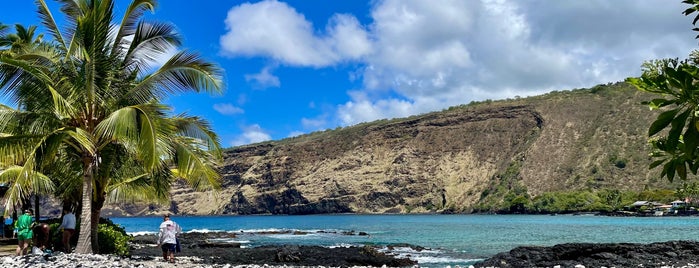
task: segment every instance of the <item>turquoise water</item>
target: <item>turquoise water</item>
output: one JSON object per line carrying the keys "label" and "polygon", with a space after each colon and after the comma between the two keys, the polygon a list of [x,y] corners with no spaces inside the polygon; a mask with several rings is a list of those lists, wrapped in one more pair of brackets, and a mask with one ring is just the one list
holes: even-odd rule
{"label": "turquoise water", "polygon": [[[230,216],[176,217],[172,218],[181,225],[184,231],[208,232],[213,231],[237,232],[237,241],[248,247],[269,244],[294,244],[334,246],[372,244],[381,245],[405,243],[426,247],[430,250],[418,252],[407,249],[398,250],[403,254],[409,255],[424,267],[440,267],[448,265],[467,264],[522,245],[540,245],[545,246],[571,242],[639,242],[643,243],[676,240],[694,240],[699,238],[699,217],[616,217],[559,215],[555,216],[541,215],[341,215],[275,216]],[[154,233],[162,219],[158,217],[135,217],[131,218],[110,218],[116,223],[122,225],[130,234]],[[309,231],[307,235],[280,234],[274,235],[252,235],[254,231],[292,230]],[[367,232],[369,236],[350,236],[337,234],[344,231]]]}

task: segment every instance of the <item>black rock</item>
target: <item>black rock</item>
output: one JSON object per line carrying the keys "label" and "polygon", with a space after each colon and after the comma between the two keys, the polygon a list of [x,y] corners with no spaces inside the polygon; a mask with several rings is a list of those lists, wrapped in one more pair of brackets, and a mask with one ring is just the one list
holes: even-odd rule
{"label": "black rock", "polygon": [[500,253],[481,262],[474,264],[475,267],[552,267],[558,265],[562,267],[573,267],[577,265],[583,265],[587,267],[631,267],[686,266],[690,263],[699,263],[699,241],[671,241],[647,244],[629,243],[575,243],[561,244],[550,247],[526,246],[518,247],[508,252]]}
{"label": "black rock", "polygon": [[[254,247],[250,248],[240,248],[240,244],[224,242],[216,239],[235,237],[235,234],[227,233],[183,233],[180,239],[182,250],[177,256],[194,256],[200,258],[205,264],[229,264],[236,265],[253,264],[262,265],[321,266],[346,267],[355,266],[374,266],[379,267],[385,265],[391,267],[401,267],[412,266],[418,263],[407,258],[398,258],[389,254],[380,252],[375,248],[370,246],[356,247],[340,247],[330,248],[318,246],[287,245]],[[132,246],[131,251],[132,258],[147,258],[151,256],[161,256],[161,249],[155,245],[155,235],[133,236],[132,243],[140,246]]]}

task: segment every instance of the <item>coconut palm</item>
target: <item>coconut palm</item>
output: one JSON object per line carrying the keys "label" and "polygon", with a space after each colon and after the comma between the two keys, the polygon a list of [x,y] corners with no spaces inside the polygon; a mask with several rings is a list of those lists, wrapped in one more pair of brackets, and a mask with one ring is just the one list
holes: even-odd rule
{"label": "coconut palm", "polygon": [[[182,178],[198,189],[219,187],[219,176],[214,167],[221,156],[218,138],[204,120],[186,115],[171,116],[169,107],[159,101],[167,95],[185,92],[201,92],[218,93],[222,90],[221,69],[190,52],[179,51],[158,67],[152,64],[181,45],[181,38],[170,24],[142,21],[143,12],[154,10],[157,0],[133,0],[127,8],[121,22],[114,22],[114,0],[58,0],[67,22],[64,29],[60,29],[44,0],[36,0],[39,15],[52,40],[52,46],[39,52],[19,54],[0,53],[0,90],[12,100],[26,107],[20,111],[6,107],[0,110],[0,133],[9,133],[0,138],[0,163],[10,162],[14,156],[26,158],[24,170],[34,170],[37,165],[49,162],[65,164],[66,184],[80,182],[82,195],[79,240],[76,250],[79,254],[97,251],[96,233],[99,213],[105,201],[142,198],[160,200],[167,199],[169,187],[174,178]],[[36,117],[36,133],[16,131],[24,118],[31,116]]]}
{"label": "coconut palm", "polygon": [[[35,217],[40,218],[39,205],[40,195],[49,194],[54,190],[54,186],[47,176],[41,173],[41,166],[36,167],[37,170],[26,169],[21,166],[26,160],[20,157],[13,160],[15,162],[4,163],[0,163],[2,170],[0,173],[0,182],[11,186],[6,194],[6,208],[15,207],[21,201],[24,207],[28,208],[30,196],[32,193],[35,198]],[[25,27],[17,23],[15,26],[15,33],[6,34],[7,26],[0,25],[0,53],[7,55],[12,55],[17,58],[31,55],[36,52],[40,53],[47,47],[42,42],[43,35],[39,35],[35,37],[36,26]],[[32,128],[24,128],[31,125],[25,124],[18,124],[14,128],[23,129],[23,133],[33,132]],[[9,213],[11,209],[5,209],[5,216]],[[21,103],[18,109],[21,109]]]}

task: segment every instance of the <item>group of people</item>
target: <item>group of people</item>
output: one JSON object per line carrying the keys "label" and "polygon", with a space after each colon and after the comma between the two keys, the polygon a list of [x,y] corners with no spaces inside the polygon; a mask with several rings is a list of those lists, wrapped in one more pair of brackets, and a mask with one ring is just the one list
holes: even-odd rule
{"label": "group of people", "polygon": [[[16,255],[20,256],[28,253],[30,242],[32,242],[37,249],[43,252],[48,247],[50,236],[50,229],[48,224],[36,222],[34,220],[32,209],[28,209],[20,216],[19,216],[14,225],[18,242],[18,245],[16,251]],[[64,210],[64,213],[61,224],[58,229],[62,231],[62,238],[61,240],[64,252],[69,253],[71,252],[70,240],[75,231],[76,219],[71,210]]]}
{"label": "group of people", "polygon": [[[48,245],[48,241],[50,238],[50,232],[48,224],[35,222],[32,214],[32,210],[28,209],[16,220],[14,225],[18,242],[16,253],[19,256],[27,254],[31,240],[35,247],[39,248],[42,252]],[[175,263],[175,253],[180,251],[180,244],[178,238],[182,231],[181,227],[175,222],[171,220],[170,215],[165,215],[162,222],[159,227],[159,231],[157,237],[157,243],[162,251],[163,260],[171,263]],[[75,231],[76,224],[76,220],[75,216],[71,210],[64,210],[62,218],[62,222],[58,229],[62,231],[62,244],[64,253],[71,253],[71,248],[70,241]]]}

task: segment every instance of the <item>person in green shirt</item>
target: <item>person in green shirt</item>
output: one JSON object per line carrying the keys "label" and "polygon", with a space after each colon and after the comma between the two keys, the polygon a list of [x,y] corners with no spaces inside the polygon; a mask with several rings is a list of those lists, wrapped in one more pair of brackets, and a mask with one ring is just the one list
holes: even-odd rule
{"label": "person in green shirt", "polygon": [[27,250],[29,247],[29,243],[33,237],[33,233],[31,228],[33,219],[32,218],[32,211],[28,209],[18,219],[15,224],[15,227],[18,231],[17,236],[18,242],[18,246],[16,250],[16,255],[19,256],[27,254]]}

